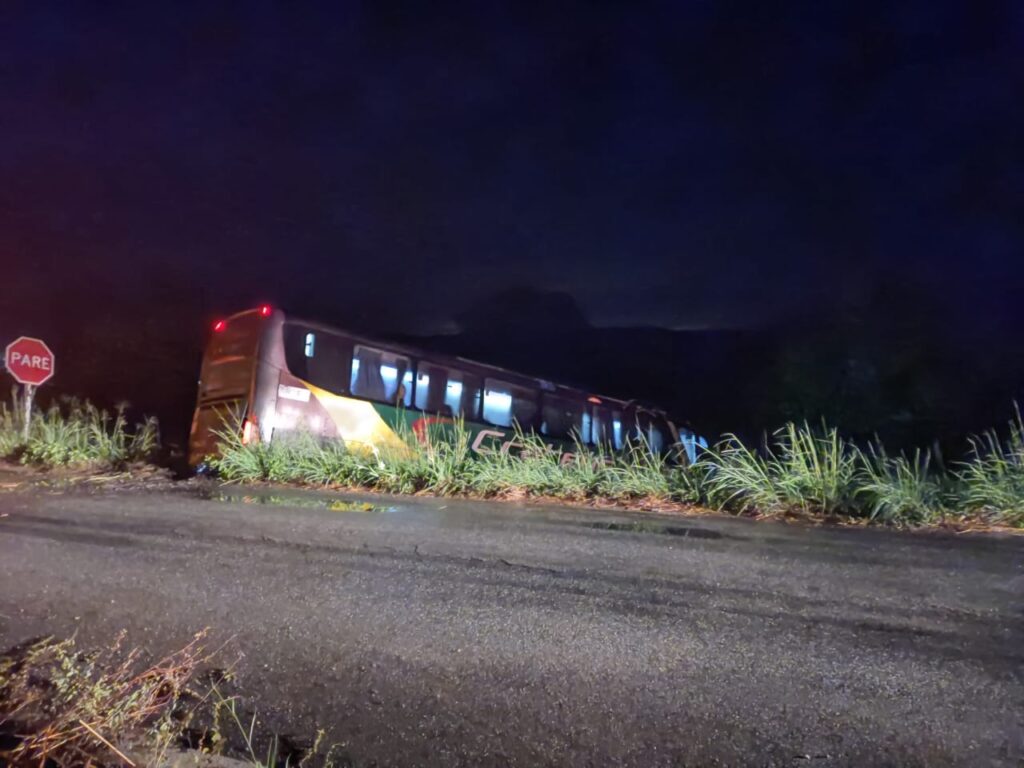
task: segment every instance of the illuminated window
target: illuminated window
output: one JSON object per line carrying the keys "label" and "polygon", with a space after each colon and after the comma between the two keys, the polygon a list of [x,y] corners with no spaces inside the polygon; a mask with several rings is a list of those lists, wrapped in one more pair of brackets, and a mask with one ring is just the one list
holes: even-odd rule
{"label": "illuminated window", "polygon": [[512,397],[510,393],[495,389],[488,388],[485,392],[484,399],[484,419],[490,423],[502,426],[512,426]]}
{"label": "illuminated window", "polygon": [[613,445],[616,450],[621,450],[624,445],[624,440],[621,417],[616,414],[616,416],[613,420],[612,423]]}
{"label": "illuminated window", "polygon": [[305,335],[304,350],[305,357],[310,358],[314,357],[315,351],[315,333],[308,333]]}
{"label": "illuminated window", "polygon": [[535,391],[495,379],[487,379],[483,398],[483,417],[485,421],[498,426],[510,427],[515,423],[525,429],[533,428],[537,413],[537,395]]}
{"label": "illuminated window", "polygon": [[479,409],[481,385],[479,377],[457,370],[429,364],[421,364],[417,373],[415,402],[416,408],[448,417],[461,416],[469,421],[479,418]]}
{"label": "illuminated window", "polygon": [[402,397],[404,407],[411,407],[412,403],[413,389],[413,374],[411,370],[406,370],[402,378],[403,398]]}
{"label": "illuminated window", "polygon": [[430,380],[431,378],[429,372],[421,367],[416,377],[415,398],[415,405],[418,409],[427,410],[427,403],[429,391]]}
{"label": "illuminated window", "polygon": [[353,355],[350,380],[350,390],[353,395],[367,399],[397,405],[410,406],[412,399],[412,377],[409,358],[389,352],[357,344]]}
{"label": "illuminated window", "polygon": [[445,397],[444,401],[446,406],[454,413],[458,413],[461,407],[463,387],[462,382],[449,380],[446,386]]}

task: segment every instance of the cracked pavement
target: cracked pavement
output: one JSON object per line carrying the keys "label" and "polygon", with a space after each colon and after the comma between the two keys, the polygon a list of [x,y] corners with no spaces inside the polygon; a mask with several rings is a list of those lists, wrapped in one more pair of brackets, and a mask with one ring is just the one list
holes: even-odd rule
{"label": "cracked pavement", "polygon": [[119,629],[155,654],[180,646],[204,626],[242,652],[238,680],[266,730],[304,737],[325,726],[343,761],[355,765],[964,765],[1023,765],[1024,753],[1024,537],[817,528],[714,517],[666,517],[555,507],[348,495],[384,507],[376,512],[330,510],[321,494],[230,489],[226,498],[203,499],[184,485],[171,491],[13,491],[0,494],[0,641],[8,646],[37,634],[77,632],[84,643],[106,643]]}

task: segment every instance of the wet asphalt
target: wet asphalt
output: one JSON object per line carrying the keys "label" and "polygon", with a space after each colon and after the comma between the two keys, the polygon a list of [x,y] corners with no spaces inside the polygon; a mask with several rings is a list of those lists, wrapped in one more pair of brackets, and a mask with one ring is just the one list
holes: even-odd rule
{"label": "wet asphalt", "polygon": [[712,517],[669,517],[443,500],[364,497],[375,509],[298,492],[230,492],[235,496],[204,498],[184,487],[166,492],[6,492],[0,495],[0,641],[5,647],[37,634],[77,632],[83,644],[107,642],[119,629],[154,654],[179,646],[205,626],[239,658],[237,686],[258,711],[261,731],[282,733],[299,743],[324,726],[340,764],[365,765],[1024,766],[1024,537],[819,528]]}

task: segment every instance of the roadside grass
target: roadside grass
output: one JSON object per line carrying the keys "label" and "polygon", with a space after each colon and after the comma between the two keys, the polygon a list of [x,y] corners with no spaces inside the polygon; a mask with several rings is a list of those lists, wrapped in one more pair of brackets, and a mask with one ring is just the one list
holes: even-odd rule
{"label": "roadside grass", "polygon": [[1024,527],[1024,422],[1018,414],[1004,440],[995,431],[973,439],[970,457],[952,471],[939,466],[928,451],[890,456],[879,442],[863,447],[843,437],[834,427],[789,423],[753,448],[731,434],[704,452],[694,464],[674,462],[640,442],[617,454],[576,441],[567,451],[547,445],[540,437],[517,430],[511,450],[473,453],[470,433],[461,422],[421,434],[402,431],[400,447],[380,450],[323,440],[302,432],[268,443],[242,443],[240,428],[230,418],[218,433],[221,453],[209,463],[227,482],[264,481],[366,489],[394,493],[424,493],[492,498],[533,498],[595,503],[626,503],[653,506],[694,505],[742,515],[836,519],[902,526],[932,525],[941,523]]}
{"label": "roadside grass", "polygon": [[692,502],[698,500],[692,483],[683,479],[682,470],[671,469],[666,459],[638,443],[623,454],[614,454],[576,442],[567,455],[536,436],[517,430],[512,450],[474,453],[471,448],[471,434],[462,423],[434,426],[417,435],[408,430],[400,430],[401,446],[378,449],[359,446],[347,447],[340,441],[322,441],[302,431],[267,443],[243,443],[240,430],[230,417],[218,432],[219,455],[210,460],[211,467],[227,481],[295,482],[314,485],[364,488],[382,492],[410,494],[424,492],[440,495],[465,495],[489,498],[534,497],[575,501]]}
{"label": "roadside grass", "polygon": [[850,515],[855,509],[855,492],[858,467],[858,453],[849,442],[840,437],[836,429],[813,430],[808,424],[798,425],[791,423],[774,433],[761,450],[751,449],[735,436],[729,435],[706,453],[703,459],[707,466],[706,497],[712,505],[742,513],[755,512],[768,515],[787,513],[806,515]]}
{"label": "roadside grass", "polygon": [[842,518],[903,526],[933,525],[941,523],[995,525],[1024,528],[1024,426],[1019,411],[1003,440],[995,430],[970,439],[970,456],[951,471],[937,466],[930,451],[917,450],[911,455],[890,456],[878,441],[864,448],[842,438],[833,427],[787,424],[759,449],[752,449],[731,435],[703,454],[696,468],[703,468],[702,501],[722,511],[767,516],[787,515]]}
{"label": "roadside grass", "polygon": [[12,455],[20,448],[24,441],[23,436],[23,423],[20,415],[21,411],[17,406],[16,398],[12,409],[5,403],[0,402],[0,456],[6,457]]}
{"label": "roadside grass", "polygon": [[971,439],[971,451],[968,460],[961,464],[956,475],[958,501],[968,513],[1017,527],[1024,527],[1024,423],[1018,406],[1014,419],[1009,422],[1006,439],[1001,439],[996,431],[992,430]]}
{"label": "roadside grass", "polygon": [[128,424],[125,406],[119,406],[112,414],[89,403],[70,398],[45,410],[35,410],[32,415],[28,440],[23,435],[24,419],[22,402],[13,394],[11,404],[0,403],[0,458],[47,468],[62,467],[77,467],[101,470],[116,469],[135,463],[151,460],[159,448],[159,428],[155,419],[147,419],[133,427]]}
{"label": "roadside grass", "polygon": [[[210,652],[205,646],[207,631],[196,634],[186,646],[153,663],[145,663],[140,648],[127,649],[123,632],[107,647],[94,652],[81,649],[75,637],[60,640],[50,637],[33,639],[0,654],[0,764],[13,768],[47,766],[92,766],[96,768],[159,765],[183,748],[228,757],[254,768],[278,768],[282,765],[302,766],[311,762],[330,767],[333,749],[322,753],[324,731],[318,731],[310,747],[298,751],[284,748],[278,737],[257,734],[257,714],[243,718],[237,696],[225,694],[221,687],[231,680],[231,670],[213,669],[210,664],[223,652],[223,647]],[[257,748],[257,742],[266,742],[266,749]]]}
{"label": "roadside grass", "polygon": [[294,754],[283,749],[281,740],[275,735],[270,737],[265,750],[258,747],[256,738],[257,714],[253,712],[246,723],[238,705],[238,697],[224,694],[216,684],[211,687],[213,706],[213,718],[210,730],[205,734],[215,750],[225,743],[225,725],[232,729],[237,741],[241,742],[239,750],[242,760],[253,768],[301,768],[317,758],[317,763],[325,768],[333,767],[334,745],[322,754],[325,730],[318,730],[312,745],[293,761]]}
{"label": "roadside grass", "polygon": [[865,453],[858,454],[861,464],[855,492],[864,506],[863,511],[870,520],[888,523],[915,525],[932,523],[954,514],[956,489],[952,478],[933,471],[931,452],[917,450],[911,458],[904,455],[889,457],[880,445],[874,445]]}

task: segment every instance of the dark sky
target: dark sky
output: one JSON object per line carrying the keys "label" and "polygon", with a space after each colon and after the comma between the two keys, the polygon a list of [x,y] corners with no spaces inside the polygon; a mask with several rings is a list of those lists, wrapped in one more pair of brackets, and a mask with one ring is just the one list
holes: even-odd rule
{"label": "dark sky", "polygon": [[25,3],[0,10],[0,256],[6,276],[4,323],[36,306],[55,312],[45,296],[141,297],[156,304],[193,289],[212,311],[231,310],[264,298],[305,314],[327,314],[331,306],[380,319],[380,328],[425,331],[443,328],[466,305],[512,286],[568,291],[595,325],[651,324],[677,328],[759,326],[793,314],[855,303],[883,286],[907,286],[916,299],[939,304],[952,324],[983,329],[1016,322],[1024,268],[1024,3],[924,0],[915,2],[504,4],[470,3],[456,14],[436,4],[342,3]]}

